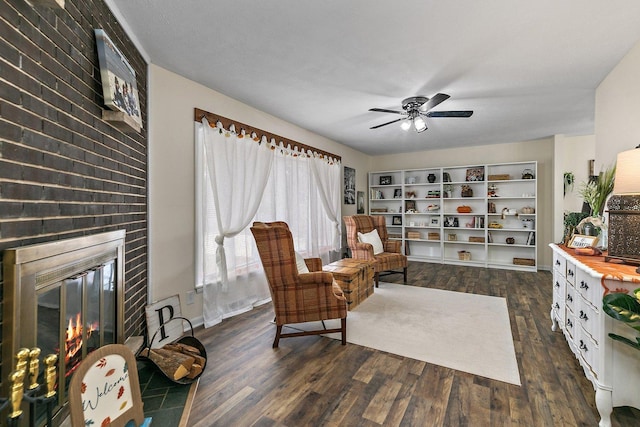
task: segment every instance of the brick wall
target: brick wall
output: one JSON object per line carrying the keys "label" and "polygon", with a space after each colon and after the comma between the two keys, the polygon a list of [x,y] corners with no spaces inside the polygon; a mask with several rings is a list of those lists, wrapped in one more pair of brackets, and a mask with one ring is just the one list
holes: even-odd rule
{"label": "brick wall", "polygon": [[[147,301],[147,116],[147,72],[145,62],[102,0],[66,0],[64,10],[32,6],[24,0],[0,0],[0,252],[7,248],[80,236],[119,229],[126,229],[125,301],[125,336],[141,334],[144,327],[144,306]],[[121,131],[102,119],[103,99],[94,32],[95,28],[103,28],[135,69],[144,129],[139,133]],[[0,378],[5,380],[8,372],[0,368]]]}

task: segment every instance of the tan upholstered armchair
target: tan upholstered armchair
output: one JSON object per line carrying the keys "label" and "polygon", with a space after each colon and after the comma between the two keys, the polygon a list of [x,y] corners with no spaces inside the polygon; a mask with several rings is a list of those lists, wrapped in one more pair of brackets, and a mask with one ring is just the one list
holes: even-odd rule
{"label": "tan upholstered armchair", "polygon": [[[273,348],[277,348],[280,338],[340,332],[342,336],[342,345],[346,345],[346,321],[347,313],[346,300],[340,287],[334,281],[331,273],[322,271],[322,261],[318,258],[304,259],[309,272],[299,274],[294,249],[292,234],[285,222],[274,222],[268,223],[254,222],[251,231],[255,239],[268,282],[275,312],[276,332]],[[334,329],[323,329],[311,331],[288,333],[282,334],[283,325],[314,321],[323,321],[328,319],[341,319],[341,327]]]}
{"label": "tan upholstered armchair", "polygon": [[[379,277],[381,272],[395,272],[404,274],[404,281],[406,284],[407,278],[407,268],[408,264],[407,257],[401,253],[401,245],[400,241],[389,240],[384,217],[375,215],[372,216],[366,215],[343,216],[346,227],[347,243],[350,250],[352,258],[375,261],[374,267],[375,277],[375,286],[379,287]],[[361,243],[358,239],[358,232],[363,233],[369,233],[375,229],[377,230],[383,245],[384,252],[374,255],[373,245],[367,243]],[[402,271],[392,271],[397,269],[402,269]]]}

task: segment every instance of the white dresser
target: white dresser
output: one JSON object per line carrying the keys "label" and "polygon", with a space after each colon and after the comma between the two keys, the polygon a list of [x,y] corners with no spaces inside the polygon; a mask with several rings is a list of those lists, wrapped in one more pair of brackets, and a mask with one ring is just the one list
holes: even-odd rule
{"label": "white dresser", "polygon": [[610,418],[613,407],[622,406],[632,406],[640,409],[640,351],[612,339],[607,335],[612,332],[636,341],[633,329],[609,317],[602,309],[602,298],[607,293],[619,291],[631,293],[640,286],[640,276],[635,271],[635,267],[609,263],[605,263],[602,257],[576,256],[572,250],[552,243],[553,256],[553,299],[551,311],[552,330],[556,331],[560,327],[570,347],[595,389],[595,402],[601,418],[599,425],[603,427],[611,426]]}

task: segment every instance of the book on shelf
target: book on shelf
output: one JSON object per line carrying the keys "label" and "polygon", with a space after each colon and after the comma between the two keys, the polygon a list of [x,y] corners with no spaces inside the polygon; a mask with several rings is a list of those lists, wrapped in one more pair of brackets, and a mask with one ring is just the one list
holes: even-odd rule
{"label": "book on shelf", "polygon": [[528,235],[527,242],[526,244],[529,245],[535,245],[535,232],[531,231],[530,231]]}
{"label": "book on shelf", "polygon": [[379,190],[371,189],[370,192],[370,199],[375,200],[381,200],[385,198],[383,192]]}
{"label": "book on shelf", "polygon": [[473,218],[472,216],[471,227],[472,228],[480,229],[484,228],[484,217],[482,216],[474,216]]}

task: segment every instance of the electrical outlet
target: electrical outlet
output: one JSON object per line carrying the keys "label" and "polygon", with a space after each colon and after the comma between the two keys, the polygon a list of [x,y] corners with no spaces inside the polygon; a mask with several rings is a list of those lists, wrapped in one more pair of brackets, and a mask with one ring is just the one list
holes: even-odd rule
{"label": "electrical outlet", "polygon": [[194,304],[195,300],[195,291],[191,290],[193,291],[188,291],[186,294],[186,304],[189,305]]}

